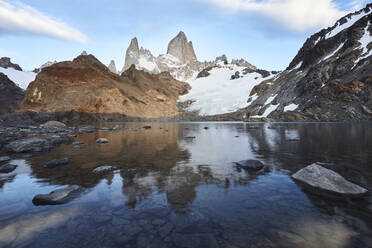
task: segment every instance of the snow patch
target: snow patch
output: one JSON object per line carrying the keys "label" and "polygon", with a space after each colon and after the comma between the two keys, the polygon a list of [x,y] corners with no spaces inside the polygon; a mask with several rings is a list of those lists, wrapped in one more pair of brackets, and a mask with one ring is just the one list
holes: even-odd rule
{"label": "snow patch", "polygon": [[265,112],[261,115],[252,116],[252,118],[265,118],[274,111],[276,110],[279,105],[280,104],[274,105],[271,104],[270,106],[266,108]]}
{"label": "snow patch", "polygon": [[364,30],[364,34],[363,35],[359,41],[362,44],[357,48],[360,49],[360,47],[363,51],[362,52],[362,56],[361,56],[354,62],[354,66],[353,68],[363,59],[368,57],[372,55],[372,50],[368,51],[367,45],[368,46],[372,41],[372,37],[368,29],[370,26],[370,22],[368,22],[368,23]]}
{"label": "snow patch", "polygon": [[297,110],[296,109],[300,106],[298,105],[293,103],[289,105],[284,107],[284,112],[291,111]]}
{"label": "snow patch", "polygon": [[339,45],[339,47],[330,54],[321,60],[320,62],[322,62],[332,57],[343,47],[345,43],[343,43]]}
{"label": "snow patch", "polygon": [[303,62],[302,60],[301,62],[297,64],[297,66],[293,69],[298,69],[302,66]]}
{"label": "snow patch", "polygon": [[7,69],[0,67],[0,72],[8,76],[9,79],[15,83],[21,88],[25,90],[26,90],[29,84],[30,83],[35,80],[35,78],[37,74],[33,72],[23,71],[19,71],[12,68],[7,68]]}
{"label": "snow patch", "polygon": [[198,111],[200,115],[212,115],[230,113],[249,106],[258,97],[252,96],[252,101],[248,103],[247,98],[255,86],[260,84],[263,80],[267,80],[269,78],[262,78],[261,74],[255,72],[246,74],[245,76],[231,81],[231,76],[235,71],[239,71],[241,75],[245,67],[241,67],[229,64],[221,67],[214,68],[210,71],[210,75],[207,77],[199,78],[188,81],[192,88],[189,93],[180,97],[180,102],[189,101],[189,100],[194,101],[187,109],[189,111]]}
{"label": "snow patch", "polygon": [[270,103],[276,98],[278,94],[275,95],[270,97],[269,97],[264,104],[264,106],[265,106]]}

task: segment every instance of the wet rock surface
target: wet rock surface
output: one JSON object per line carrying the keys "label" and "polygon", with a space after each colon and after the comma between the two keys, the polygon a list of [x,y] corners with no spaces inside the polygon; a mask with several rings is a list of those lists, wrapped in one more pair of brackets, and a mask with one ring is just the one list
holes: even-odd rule
{"label": "wet rock surface", "polygon": [[304,168],[292,175],[292,178],[304,185],[310,190],[315,193],[322,194],[332,193],[336,195],[341,195],[353,197],[360,197],[366,194],[368,190],[348,181],[343,177],[339,174],[331,170],[327,169],[320,165],[315,163]]}
{"label": "wet rock surface", "polygon": [[17,168],[17,165],[10,164],[6,164],[4,165],[0,165],[0,173],[9,173],[13,171]]}
{"label": "wet rock surface", "polygon": [[118,168],[116,166],[104,165],[102,166],[98,167],[93,170],[92,172],[95,173],[104,173],[110,171],[112,171]]}
{"label": "wet rock surface", "polygon": [[104,138],[100,138],[96,140],[96,143],[100,144],[104,144],[109,143],[108,139]]}
{"label": "wet rock surface", "polygon": [[264,166],[264,164],[258,160],[241,160],[243,161],[235,162],[237,168],[247,170],[259,170],[263,168]]}
{"label": "wet rock surface", "polygon": [[43,194],[37,195],[33,198],[32,202],[36,205],[54,205],[63,204],[68,202],[72,200],[76,197],[78,192],[82,190],[82,188],[76,185],[72,186],[70,186],[62,189],[58,189],[48,194]]}
{"label": "wet rock surface", "polygon": [[64,158],[60,159],[55,159],[47,162],[44,166],[46,168],[53,168],[66,165],[70,163],[70,160],[67,158]]}

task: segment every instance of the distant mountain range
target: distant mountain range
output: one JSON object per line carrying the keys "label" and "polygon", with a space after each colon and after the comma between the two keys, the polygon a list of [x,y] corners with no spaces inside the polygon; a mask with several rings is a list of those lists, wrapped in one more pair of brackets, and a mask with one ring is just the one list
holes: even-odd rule
{"label": "distant mountain range", "polygon": [[[84,53],[72,62],[50,62],[40,68],[38,76],[32,72],[23,72],[19,66],[10,62],[9,58],[0,59],[0,72],[4,73],[11,80],[24,88],[27,84],[26,74],[30,83],[36,75],[36,80],[28,88],[22,106],[22,110],[39,111],[81,111],[105,113],[117,113],[134,116],[147,117],[168,117],[186,113],[205,119],[210,119],[304,121],[333,121],[352,120],[359,121],[372,119],[372,4],[368,4],[364,9],[350,14],[340,19],[331,27],[324,29],[308,38],[298,53],[285,70],[281,72],[268,71],[257,68],[243,59],[228,61],[225,55],[217,57],[214,61],[206,62],[198,61],[193,45],[182,31],[168,43],[167,53],[156,57],[148,50],[139,46],[137,38],[133,38],[125,54],[124,66],[119,72],[113,59],[107,67],[91,56]],[[118,82],[123,82],[131,89],[127,93]],[[69,90],[59,87],[56,82],[63,82]],[[108,88],[99,79],[112,82]],[[106,88],[98,95],[98,86]],[[69,79],[64,73],[76,75]],[[180,81],[189,83],[190,87]],[[16,73],[23,76],[17,78]],[[39,105],[34,101],[40,101]]]}

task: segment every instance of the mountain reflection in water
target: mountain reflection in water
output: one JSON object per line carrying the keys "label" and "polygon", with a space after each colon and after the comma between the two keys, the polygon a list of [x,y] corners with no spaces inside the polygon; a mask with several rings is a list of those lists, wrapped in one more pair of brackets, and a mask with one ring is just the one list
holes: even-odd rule
{"label": "mountain reflection in water", "polygon": [[[149,123],[153,127],[148,130],[143,129],[144,123],[120,123],[124,130],[116,131],[98,131],[91,134],[80,133],[76,139],[85,143],[80,149],[70,145],[62,145],[49,153],[11,161],[19,166],[13,173],[0,177],[0,246],[21,247],[230,247],[368,247],[372,242],[372,198],[349,201],[336,201],[309,194],[291,180],[290,174],[314,162],[322,162],[352,181],[372,190],[372,124],[283,124],[213,123]],[[43,194],[69,185],[78,185],[84,188],[82,194],[71,202],[57,206],[34,206],[31,199],[37,194]],[[259,173],[237,169],[234,162],[248,159],[258,159],[266,165],[266,170]],[[72,161],[68,165],[48,170],[42,166],[51,159],[67,157]],[[92,170],[103,165],[117,166],[117,170],[98,174]],[[96,144],[97,138],[108,138],[109,144]]]}

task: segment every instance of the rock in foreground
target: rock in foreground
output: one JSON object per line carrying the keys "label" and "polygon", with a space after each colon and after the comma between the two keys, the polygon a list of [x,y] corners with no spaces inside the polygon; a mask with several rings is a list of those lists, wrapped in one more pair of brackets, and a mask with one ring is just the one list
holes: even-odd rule
{"label": "rock in foreground", "polygon": [[261,162],[257,160],[243,160],[235,163],[237,167],[237,168],[241,169],[250,170],[259,170],[263,168],[264,166],[265,165]]}
{"label": "rock in foreground", "polygon": [[66,188],[55,190],[48,194],[43,194],[37,195],[33,198],[32,202],[36,205],[54,205],[63,204],[68,202],[74,199],[78,194],[81,189],[81,187],[74,185],[75,186],[70,186]]}
{"label": "rock in foreground", "polygon": [[66,128],[66,125],[64,123],[56,121],[49,121],[40,126],[43,128]]}
{"label": "rock in foreground", "polygon": [[340,196],[360,197],[367,193],[367,189],[365,189],[355,184],[348,181],[343,177],[339,174],[331,170],[325,168],[316,163],[314,163],[300,170],[291,176],[291,177],[311,191],[317,194],[326,195],[332,194]]}
{"label": "rock in foreground", "polygon": [[22,139],[24,140],[17,140],[10,143],[6,146],[6,149],[12,152],[18,153],[31,152],[42,152],[50,150],[52,147],[51,143],[48,139],[36,138]]}
{"label": "rock in foreground", "polygon": [[109,142],[108,139],[104,138],[100,138],[96,140],[96,143],[100,144],[104,144]]}
{"label": "rock in foreground", "polygon": [[92,172],[97,174],[106,172],[111,171],[116,169],[116,167],[114,166],[109,166],[106,165],[98,167],[93,170],[94,171]]}

